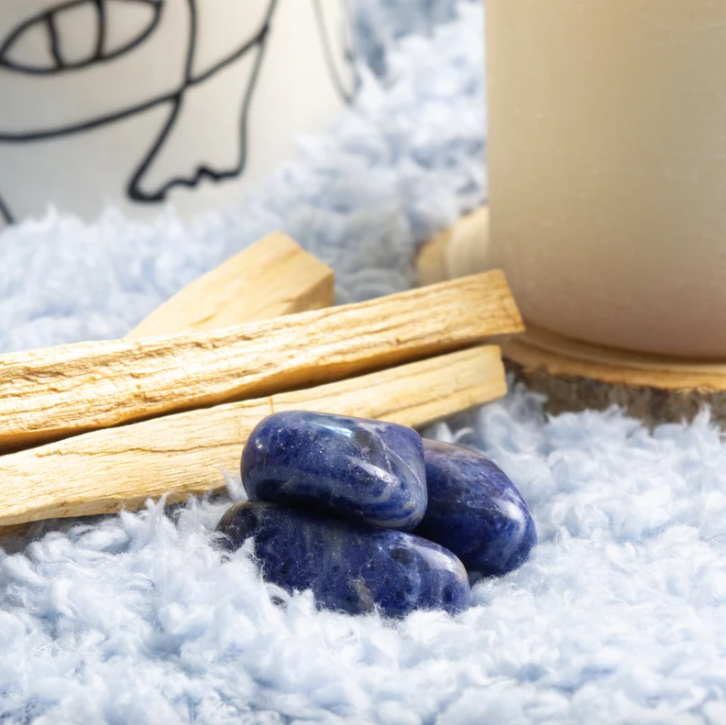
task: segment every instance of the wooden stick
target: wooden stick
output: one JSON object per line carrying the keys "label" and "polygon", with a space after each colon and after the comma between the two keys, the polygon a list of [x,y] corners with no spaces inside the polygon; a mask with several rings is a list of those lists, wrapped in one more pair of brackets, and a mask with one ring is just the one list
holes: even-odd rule
{"label": "wooden stick", "polygon": [[308,310],[319,309],[332,306],[335,301],[333,270],[305,251],[291,238],[280,232],[274,232],[187,286],[160,306],[126,336],[130,339],[216,329]]}
{"label": "wooden stick", "polygon": [[222,469],[237,471],[244,442],[256,423],[274,411],[301,409],[381,419],[413,426],[423,425],[506,394],[506,383],[499,348],[490,345],[445,355],[329,385],[259,399],[198,410],[85,434],[41,447],[0,457],[0,526],[51,518],[110,513],[125,508],[138,508],[149,498],[167,493],[169,503],[224,486]]}
{"label": "wooden stick", "polygon": [[[156,310],[126,336],[128,340],[183,332],[211,330],[303,311],[325,308],[333,305],[335,301],[333,270],[306,252],[293,239],[277,231],[260,240],[231,259],[185,287]],[[30,524],[19,524],[14,526],[0,528],[0,536],[25,532]]]}
{"label": "wooden stick", "polygon": [[496,271],[353,305],[303,313],[213,332],[131,341],[127,340],[77,344],[0,356],[0,449],[25,447],[117,424],[326,382],[470,346],[491,336],[521,331],[522,323],[503,274]]}

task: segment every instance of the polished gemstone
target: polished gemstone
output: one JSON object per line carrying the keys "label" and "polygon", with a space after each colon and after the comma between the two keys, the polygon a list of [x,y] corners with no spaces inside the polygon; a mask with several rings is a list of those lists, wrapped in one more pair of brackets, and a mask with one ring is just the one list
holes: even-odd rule
{"label": "polished gemstone", "polygon": [[228,509],[217,529],[226,535],[224,544],[231,549],[238,548],[248,538],[253,537],[255,556],[265,580],[280,586],[289,592],[312,590],[319,607],[355,614],[369,613],[377,609],[383,616],[400,617],[419,609],[442,609],[453,614],[464,610],[470,603],[469,581],[463,565],[451,552],[436,544],[407,533],[309,513],[264,502],[245,502]]}
{"label": "polished gemstone", "polygon": [[423,521],[414,532],[418,535],[436,542],[449,549],[458,556],[473,577],[504,574],[520,566],[528,557],[537,540],[536,529],[527,504],[505,473],[493,462],[481,454],[456,446],[425,439],[424,445],[428,494],[428,507]]}
{"label": "polished gemstone", "polygon": [[243,484],[250,500],[260,500],[356,520],[402,531],[412,531],[423,518],[427,502],[422,439],[413,429],[391,423],[336,415],[297,411],[275,413],[262,421],[253,431],[244,447],[241,466]]}

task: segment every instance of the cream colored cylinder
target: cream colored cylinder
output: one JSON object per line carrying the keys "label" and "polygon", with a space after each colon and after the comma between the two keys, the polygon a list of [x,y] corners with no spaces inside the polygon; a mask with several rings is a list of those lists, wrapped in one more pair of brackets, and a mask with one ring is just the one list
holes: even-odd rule
{"label": "cream colored cylinder", "polygon": [[726,356],[726,0],[486,0],[491,244],[491,264],[504,267],[524,317],[531,322],[579,340],[640,351],[693,356]]}

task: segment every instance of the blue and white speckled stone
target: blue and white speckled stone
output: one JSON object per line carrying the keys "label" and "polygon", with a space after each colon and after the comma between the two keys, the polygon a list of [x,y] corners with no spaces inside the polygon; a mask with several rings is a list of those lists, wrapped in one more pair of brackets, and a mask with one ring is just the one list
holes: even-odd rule
{"label": "blue and white speckled stone", "polygon": [[470,604],[470,587],[465,567],[451,552],[434,543],[406,533],[313,514],[264,502],[245,502],[229,508],[218,525],[218,531],[227,534],[226,547],[236,549],[251,536],[255,541],[255,556],[266,580],[280,586],[289,592],[312,590],[319,607],[362,615],[377,609],[385,616],[400,617],[419,609],[442,609],[453,614],[463,611]]}
{"label": "blue and white speckled stone", "polygon": [[425,439],[424,444],[428,493],[428,508],[422,524],[415,530],[416,534],[445,546],[460,558],[473,578],[504,574],[520,566],[528,557],[537,540],[536,529],[526,502],[504,472],[483,455],[457,446]]}
{"label": "blue and white speckled stone", "polygon": [[427,500],[422,439],[414,430],[396,424],[344,416],[298,411],[276,413],[265,419],[254,429],[244,448],[241,465],[242,480],[249,498],[352,519],[388,528],[411,532],[420,522],[426,510]]}

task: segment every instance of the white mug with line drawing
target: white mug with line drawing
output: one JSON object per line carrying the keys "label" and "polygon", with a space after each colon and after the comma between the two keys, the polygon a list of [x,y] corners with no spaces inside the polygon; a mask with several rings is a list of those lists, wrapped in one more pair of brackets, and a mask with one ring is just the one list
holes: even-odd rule
{"label": "white mug with line drawing", "polygon": [[322,130],[349,103],[356,86],[347,0],[0,0],[0,225],[43,213],[51,205],[93,220],[108,202],[118,203],[132,216],[156,215],[165,202],[173,202],[183,216],[239,198],[250,181],[259,180],[281,162],[295,156],[295,135]]}

